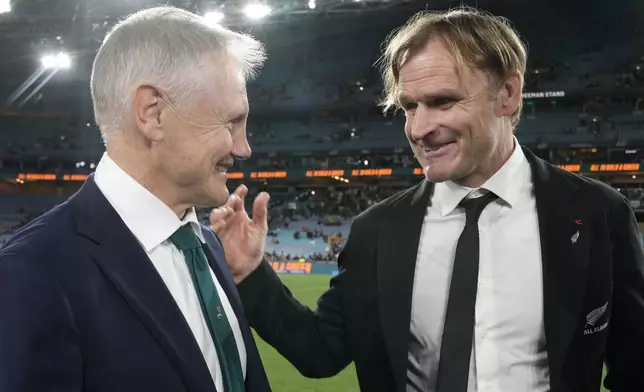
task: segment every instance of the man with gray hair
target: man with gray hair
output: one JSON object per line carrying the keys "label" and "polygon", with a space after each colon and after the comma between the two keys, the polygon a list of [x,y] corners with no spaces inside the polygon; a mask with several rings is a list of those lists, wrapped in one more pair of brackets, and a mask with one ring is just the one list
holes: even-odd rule
{"label": "man with gray hair", "polygon": [[[248,107],[245,84],[265,59],[262,45],[253,39],[218,26],[208,26],[201,17],[180,9],[161,7],[138,12],[117,25],[106,38],[94,61],[91,84],[95,115],[107,149],[96,169],[80,190],[66,202],[24,227],[0,252],[0,389],[4,392],[33,391],[122,391],[217,391],[222,392],[271,391],[218,237],[199,223],[194,206],[222,206],[230,198],[226,185],[226,171],[235,161],[252,155],[245,132]],[[260,226],[265,220],[268,196],[262,194],[255,203],[255,218]]]}

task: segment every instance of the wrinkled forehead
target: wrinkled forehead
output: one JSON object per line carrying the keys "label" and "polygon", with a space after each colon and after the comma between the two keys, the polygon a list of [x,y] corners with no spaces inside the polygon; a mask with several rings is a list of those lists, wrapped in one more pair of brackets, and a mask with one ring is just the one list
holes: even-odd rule
{"label": "wrinkled forehead", "polygon": [[412,94],[418,90],[428,91],[449,89],[461,90],[465,93],[476,91],[487,85],[487,75],[485,71],[474,68],[467,64],[449,51],[445,44],[439,40],[431,40],[421,47],[403,54],[398,76],[397,88],[397,95],[406,94]]}

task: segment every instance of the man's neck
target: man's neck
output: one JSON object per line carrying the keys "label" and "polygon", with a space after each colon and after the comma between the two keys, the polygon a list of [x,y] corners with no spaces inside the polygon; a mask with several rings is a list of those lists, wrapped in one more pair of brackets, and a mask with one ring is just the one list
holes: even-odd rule
{"label": "man's neck", "polygon": [[453,181],[458,184],[470,188],[477,188],[481,186],[503,167],[504,164],[509,160],[513,153],[515,148],[521,148],[515,144],[515,139],[513,135],[510,135],[507,139],[503,141],[489,159],[488,163],[479,167],[475,173],[461,179]]}
{"label": "man's neck", "polygon": [[129,153],[120,149],[108,147],[107,152],[108,156],[126,173],[139,184],[145,188],[167,206],[181,219],[186,215],[187,211],[191,206],[185,203],[181,203],[178,193],[174,191],[172,186],[165,181],[161,176],[157,175],[149,163],[150,161],[145,154],[140,154]]}

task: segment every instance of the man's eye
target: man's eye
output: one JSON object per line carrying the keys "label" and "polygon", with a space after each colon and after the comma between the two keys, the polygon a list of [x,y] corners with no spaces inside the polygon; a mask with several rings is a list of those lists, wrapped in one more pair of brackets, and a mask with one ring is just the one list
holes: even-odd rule
{"label": "man's eye", "polygon": [[434,104],[436,107],[443,108],[447,108],[452,106],[455,102],[456,101],[451,98],[440,98],[436,100],[435,100]]}
{"label": "man's eye", "polygon": [[402,106],[404,111],[411,111],[415,109],[416,109],[417,105],[416,103],[404,103]]}

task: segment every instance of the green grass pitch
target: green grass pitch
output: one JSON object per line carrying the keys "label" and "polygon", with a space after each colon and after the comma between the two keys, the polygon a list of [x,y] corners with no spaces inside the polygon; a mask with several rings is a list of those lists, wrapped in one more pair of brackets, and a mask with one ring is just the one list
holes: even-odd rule
{"label": "green grass pitch", "polygon": [[[275,350],[258,337],[256,337],[263,362],[273,391],[278,392],[359,392],[354,365],[353,364],[334,378],[319,380],[307,379],[300,375],[298,371]],[[328,288],[330,276],[326,275],[280,275],[281,279],[289,288],[300,302],[314,309],[318,298]],[[603,388],[601,392],[609,392]]]}

